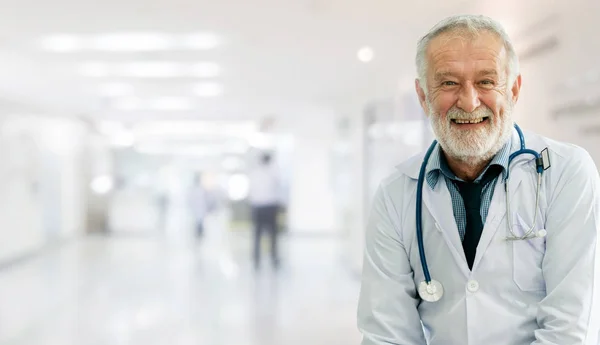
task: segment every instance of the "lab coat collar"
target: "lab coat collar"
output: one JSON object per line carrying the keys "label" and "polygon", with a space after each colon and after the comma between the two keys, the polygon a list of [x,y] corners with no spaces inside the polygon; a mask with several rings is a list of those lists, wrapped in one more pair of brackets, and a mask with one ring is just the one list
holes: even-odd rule
{"label": "lab coat collar", "polygon": [[[412,179],[417,180],[419,176],[420,169],[426,152],[424,151],[410,158],[396,167],[397,170]],[[511,146],[510,153],[517,151],[520,147],[520,140],[517,131],[513,127],[513,131],[511,139]],[[432,157],[440,148],[439,142],[436,147],[432,153]]]}

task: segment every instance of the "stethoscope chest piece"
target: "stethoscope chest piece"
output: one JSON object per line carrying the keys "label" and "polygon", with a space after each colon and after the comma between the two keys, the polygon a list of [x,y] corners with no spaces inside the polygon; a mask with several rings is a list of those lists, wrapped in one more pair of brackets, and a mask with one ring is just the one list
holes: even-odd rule
{"label": "stethoscope chest piece", "polygon": [[442,297],[444,292],[443,287],[441,283],[435,280],[431,280],[428,284],[426,281],[421,282],[418,289],[418,293],[423,300],[429,302],[435,302],[439,301]]}

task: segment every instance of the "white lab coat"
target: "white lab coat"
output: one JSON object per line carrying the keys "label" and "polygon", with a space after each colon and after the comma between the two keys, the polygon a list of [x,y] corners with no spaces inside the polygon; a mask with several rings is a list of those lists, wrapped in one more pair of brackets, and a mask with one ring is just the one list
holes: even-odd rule
{"label": "white lab coat", "polygon": [[[445,182],[440,180],[433,191],[425,182],[423,193],[423,235],[427,261],[432,278],[441,282],[445,290],[441,300],[433,303],[420,300],[416,288],[424,279],[416,240],[415,205],[417,180],[424,153],[400,165],[394,174],[382,182],[375,197],[367,229],[362,281],[358,311],[358,324],[363,336],[363,345],[468,345],[523,345],[528,344],[597,345],[600,326],[600,253],[598,249],[600,218],[600,187],[597,169],[588,153],[579,147],[554,141],[531,133],[526,133],[526,147],[538,152],[549,147],[551,167],[543,173],[537,228],[547,229],[547,237],[523,241],[508,241],[507,219],[513,222],[515,232],[523,234],[533,222],[537,177],[532,155],[520,155],[511,163],[509,186],[512,214],[507,215],[504,184],[499,178],[478,247],[473,269],[469,271],[453,214],[451,198]],[[519,141],[515,131],[512,141],[513,153],[518,147]]]}
{"label": "white lab coat", "polygon": [[191,214],[195,222],[199,222],[203,221],[206,216],[208,212],[209,204],[209,194],[207,190],[203,187],[198,185],[194,185],[189,192],[188,198]]}

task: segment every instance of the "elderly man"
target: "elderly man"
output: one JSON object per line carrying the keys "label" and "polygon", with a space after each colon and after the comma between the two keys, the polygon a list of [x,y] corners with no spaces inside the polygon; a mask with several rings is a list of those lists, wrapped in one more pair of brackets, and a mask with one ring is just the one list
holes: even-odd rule
{"label": "elderly man", "polygon": [[483,16],[462,15],[448,18],[436,25],[418,44],[416,90],[437,138],[428,151],[399,165],[396,172],[382,182],[375,196],[367,228],[361,291],[358,310],[358,324],[363,336],[363,345],[452,345],[599,344],[600,316],[600,256],[597,245],[600,220],[599,175],[588,152],[576,146],[559,142],[528,132],[524,134],[513,122],[512,111],[519,97],[521,85],[518,59],[508,36],[498,22]]}

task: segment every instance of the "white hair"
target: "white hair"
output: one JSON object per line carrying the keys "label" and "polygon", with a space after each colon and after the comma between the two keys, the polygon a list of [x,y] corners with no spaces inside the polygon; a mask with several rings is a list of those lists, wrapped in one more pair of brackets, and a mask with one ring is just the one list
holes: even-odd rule
{"label": "white hair", "polygon": [[438,23],[423,37],[419,41],[417,46],[416,63],[419,83],[427,95],[427,85],[426,81],[427,73],[427,50],[430,43],[433,39],[444,33],[452,32],[469,33],[475,35],[485,31],[490,32],[498,36],[503,42],[509,58],[508,65],[508,86],[509,90],[519,74],[519,64],[518,57],[511,41],[508,35],[500,23],[488,17],[481,15],[455,15],[447,18]]}

